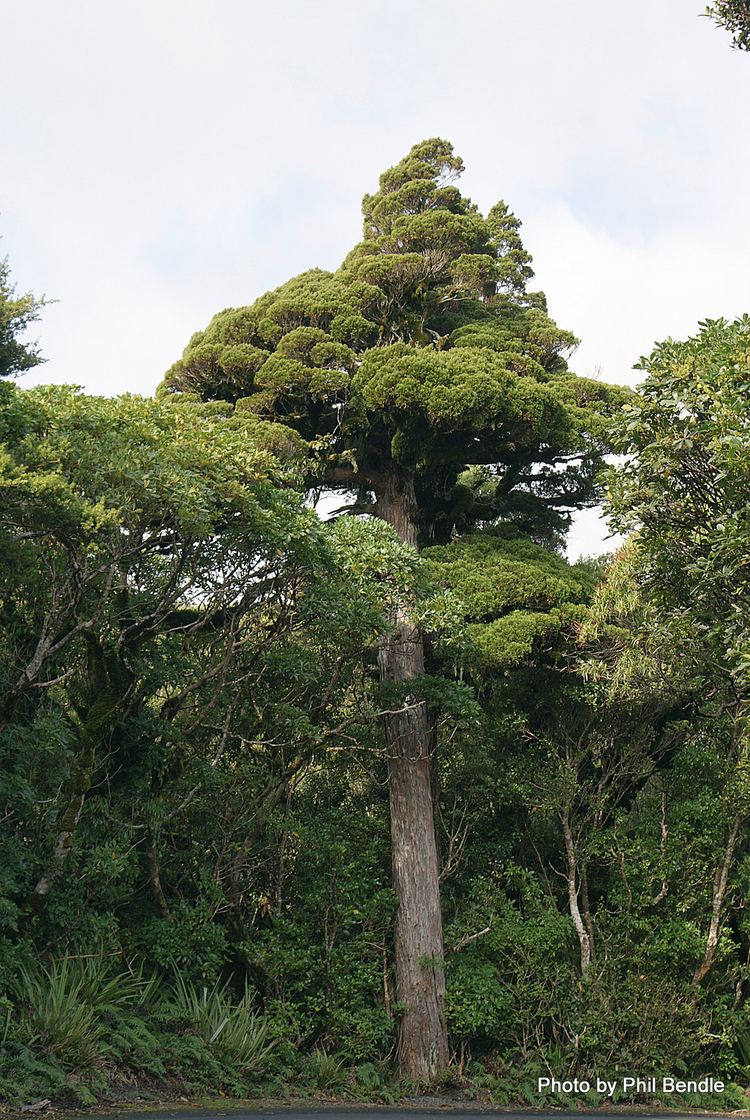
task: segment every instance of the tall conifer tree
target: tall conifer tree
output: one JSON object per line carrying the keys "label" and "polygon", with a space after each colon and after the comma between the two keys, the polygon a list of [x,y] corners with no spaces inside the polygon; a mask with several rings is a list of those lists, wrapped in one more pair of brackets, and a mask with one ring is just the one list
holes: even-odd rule
{"label": "tall conifer tree", "polygon": [[[192,340],[165,378],[164,390],[235,401],[237,407],[294,430],[309,443],[309,484],[352,493],[351,509],[384,519],[410,547],[446,542],[456,533],[503,521],[552,545],[559,544],[572,511],[596,500],[596,474],[606,450],[605,417],[621,403],[624,391],[570,373],[565,358],[577,341],[548,317],[544,295],[526,290],[533,273],[514,216],[501,201],[484,216],[454,185],[464,166],[445,140],[431,139],[416,145],[401,162],[381,175],[379,191],[363,199],[364,236],[335,273],[312,269],[244,308],[223,310]],[[418,690],[424,663],[423,637],[405,602],[395,611],[392,630],[382,638],[379,661],[382,679],[399,684],[401,700],[384,725],[389,774],[393,880],[398,903],[395,931],[395,971],[400,1005],[399,1066],[404,1074],[427,1079],[448,1064],[438,855],[434,829],[429,716]]]}

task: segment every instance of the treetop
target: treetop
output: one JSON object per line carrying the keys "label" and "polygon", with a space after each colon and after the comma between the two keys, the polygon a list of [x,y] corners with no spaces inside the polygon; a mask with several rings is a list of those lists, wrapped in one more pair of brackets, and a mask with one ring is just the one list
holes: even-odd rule
{"label": "treetop", "polygon": [[[521,492],[527,502],[560,500],[557,532],[564,528],[568,509],[595,500],[594,473],[608,447],[602,417],[621,405],[626,390],[573,376],[565,361],[577,340],[548,317],[544,295],[526,288],[534,273],[519,233],[521,223],[502,201],[485,216],[454,184],[464,165],[445,140],[430,139],[414,146],[404,159],[381,175],[379,190],[363,199],[364,236],[334,273],[312,268],[243,308],[227,308],[191,339],[182,356],[167,373],[161,392],[191,392],[203,399],[225,399],[263,419],[296,431],[309,447],[309,480],[378,497],[386,477],[407,474],[416,485],[423,539],[449,539],[459,500],[466,520],[465,471],[475,465],[488,466],[499,480],[494,510],[484,509],[490,520],[509,515]],[[550,471],[535,469],[538,463],[554,465],[554,480]]]}

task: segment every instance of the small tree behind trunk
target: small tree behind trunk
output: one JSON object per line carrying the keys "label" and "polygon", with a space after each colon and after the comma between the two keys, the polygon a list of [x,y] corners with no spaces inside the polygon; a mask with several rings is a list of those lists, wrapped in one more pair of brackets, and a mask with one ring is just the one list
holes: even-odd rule
{"label": "small tree behind trunk", "polygon": [[586,895],[586,914],[588,924],[584,919],[579,903],[579,892],[581,884],[581,878],[570,821],[570,811],[566,807],[560,814],[566,857],[566,877],[570,914],[577,934],[579,945],[581,974],[585,977],[593,958],[593,929]]}

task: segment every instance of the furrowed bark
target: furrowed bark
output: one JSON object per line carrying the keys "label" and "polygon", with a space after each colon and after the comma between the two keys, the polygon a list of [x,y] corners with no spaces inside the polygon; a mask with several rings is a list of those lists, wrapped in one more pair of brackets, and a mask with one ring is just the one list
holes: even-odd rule
{"label": "furrowed bark", "polygon": [[[444,948],[439,883],[439,865],[434,820],[429,728],[426,703],[406,694],[401,709],[385,717],[385,738],[388,761],[393,883],[398,905],[395,922],[395,958],[396,996],[403,1009],[399,1025],[397,1054],[400,1074],[427,1081],[448,1064],[449,1058],[445,1011]],[[381,680],[408,683],[424,671],[423,636],[410,618],[408,607],[402,603],[395,611],[393,632],[382,639],[379,657]],[[406,544],[417,548],[416,505],[412,480],[395,474],[387,476],[377,495],[376,514],[392,526]]]}

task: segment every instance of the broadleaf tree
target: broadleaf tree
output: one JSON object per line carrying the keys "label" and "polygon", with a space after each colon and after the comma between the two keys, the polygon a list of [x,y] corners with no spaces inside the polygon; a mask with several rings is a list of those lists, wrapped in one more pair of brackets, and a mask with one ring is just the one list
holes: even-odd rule
{"label": "broadleaf tree", "polygon": [[15,286],[10,280],[10,267],[6,258],[0,261],[0,377],[24,373],[45,361],[34,342],[23,341],[23,336],[29,326],[38,320],[41,309],[49,301],[42,297],[37,297],[28,292],[18,296]]}
{"label": "broadleaf tree", "polygon": [[[448,142],[435,138],[418,144],[380,179],[379,190],[363,199],[364,235],[334,273],[313,268],[245,307],[219,312],[204,331],[199,331],[167,374],[161,391],[234,401],[235,407],[297,432],[308,444],[307,485],[351,494],[350,509],[385,520],[411,548],[448,542],[454,534],[503,521],[554,547],[561,542],[572,510],[597,501],[596,475],[607,449],[606,418],[622,402],[624,391],[571,373],[565,359],[577,341],[548,317],[544,295],[527,290],[533,273],[519,234],[519,221],[501,201],[485,215],[454,185],[464,166]],[[383,681],[399,683],[400,701],[383,720],[389,775],[393,881],[398,903],[394,937],[397,996],[401,1009],[398,1055],[402,1073],[429,1079],[448,1063],[438,856],[435,836],[428,707],[418,688],[425,668],[423,635],[407,600],[398,604],[380,644],[379,665]]]}
{"label": "broadleaf tree", "polygon": [[[226,923],[238,944],[245,938],[245,909],[236,882],[273,810],[314,761],[367,727],[377,717],[356,689],[361,660],[381,632],[392,599],[425,600],[415,557],[386,525],[370,526],[352,518],[323,525],[290,484],[294,462],[279,463],[263,445],[263,426],[221,404],[85,396],[68,387],[38,387],[28,391],[0,382],[0,795],[10,801],[1,831],[0,918],[41,918],[76,879],[80,826],[89,829],[98,786],[131,785],[120,823],[146,858],[147,879],[159,918],[169,921],[174,895],[160,870],[164,838],[200,795],[206,800],[225,777],[237,799],[225,820],[228,793],[211,819]],[[23,799],[18,793],[39,736],[48,756],[41,780],[50,783],[49,796]],[[187,769],[193,785],[180,786]]]}
{"label": "broadleaf tree", "polygon": [[[713,889],[712,914],[702,962],[696,967],[695,980],[705,979],[714,963],[730,871],[750,812],[750,636],[747,625],[750,590],[747,573],[750,557],[747,499],[750,480],[747,387],[750,370],[750,315],[730,322],[724,319],[704,321],[696,335],[685,341],[666,340],[638,364],[648,377],[626,408],[617,446],[627,458],[613,478],[609,502],[616,528],[637,533],[628,562],[631,580],[640,597],[647,627],[641,626],[640,646],[672,680],[693,685],[695,711],[719,728],[712,737],[721,744],[728,773],[722,800],[726,823]],[[730,726],[722,741],[721,727]]]}

